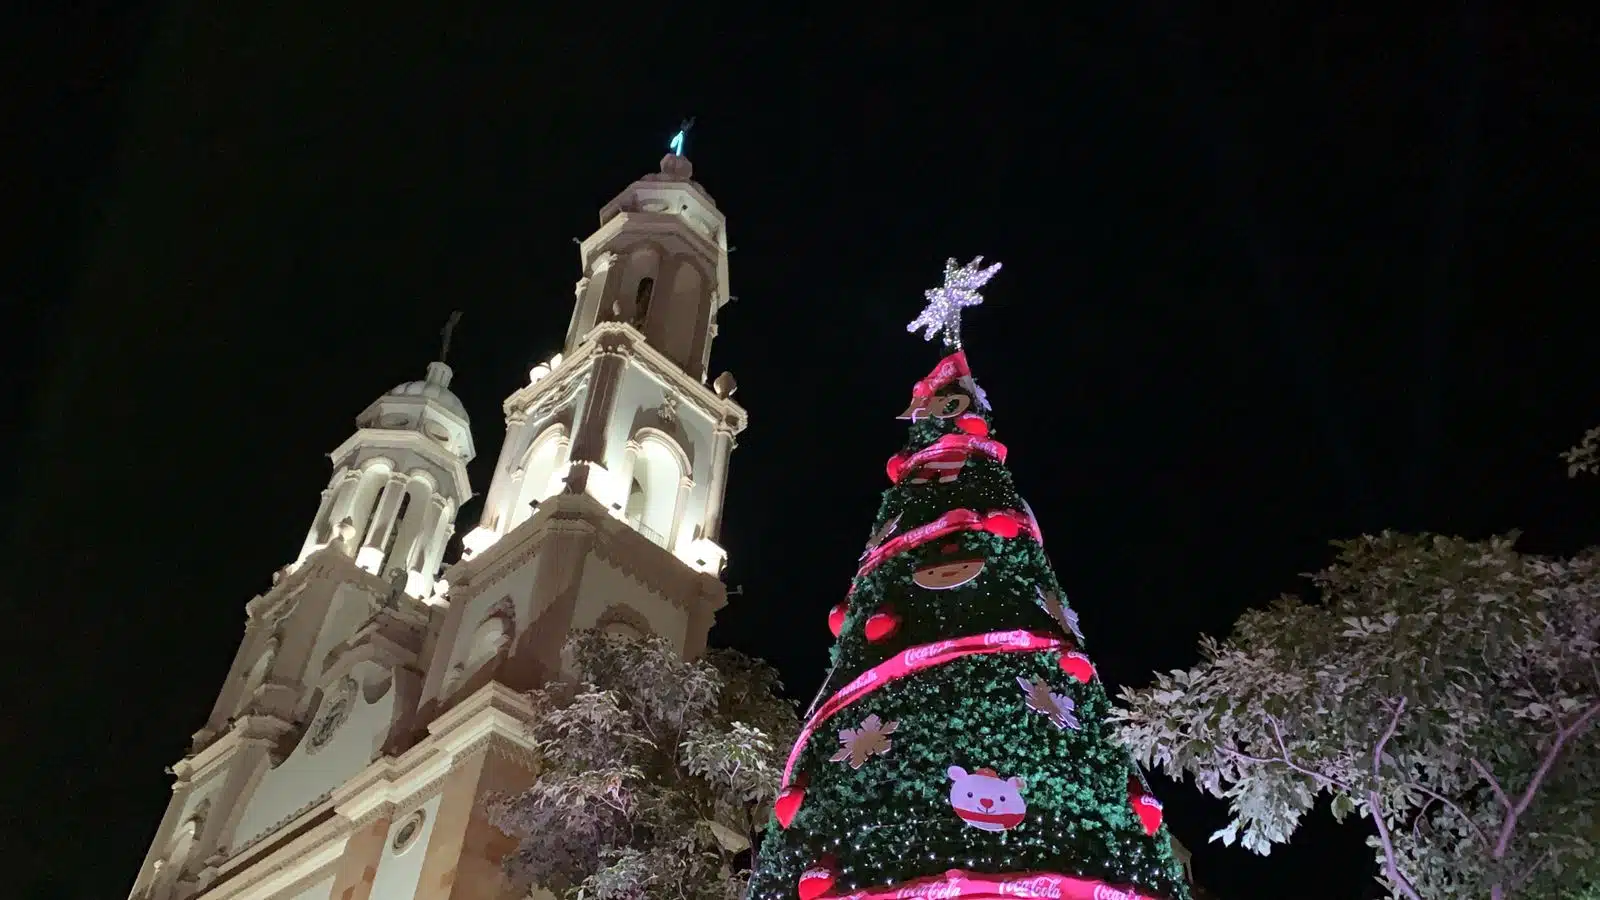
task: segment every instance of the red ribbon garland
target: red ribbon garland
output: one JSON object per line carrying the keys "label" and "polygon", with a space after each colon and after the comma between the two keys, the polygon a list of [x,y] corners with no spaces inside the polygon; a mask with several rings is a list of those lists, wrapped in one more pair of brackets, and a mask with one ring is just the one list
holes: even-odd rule
{"label": "red ribbon garland", "polygon": [[939,362],[927,376],[913,386],[912,392],[914,397],[925,397],[930,396],[946,385],[962,377],[968,377],[971,373],[963,350],[958,350]]}
{"label": "red ribbon garland", "polygon": [[1008,537],[1025,532],[1032,534],[1032,527],[1028,516],[1013,510],[1001,510],[983,514],[967,509],[956,509],[948,511],[933,521],[903,533],[881,544],[867,555],[855,574],[858,579],[869,573],[889,557],[940,539],[958,531],[985,530]]}
{"label": "red ribbon garland", "polygon": [[1095,879],[1049,872],[1006,874],[977,873],[961,870],[950,870],[944,874],[842,894],[824,894],[816,900],[959,900],[999,900],[1013,898],[1024,900],[1162,900],[1131,888],[1120,888]]}
{"label": "red ribbon garland", "polygon": [[939,461],[947,455],[964,454],[969,456],[975,453],[986,455],[1003,464],[1007,455],[1007,447],[1002,443],[972,434],[957,432],[943,435],[927,447],[910,455],[901,454],[892,458],[887,468],[892,482],[898,483],[905,474],[915,471],[928,463]]}
{"label": "red ribbon garland", "polygon": [[1059,651],[1066,643],[1059,638],[1024,630],[1014,630],[974,635],[922,645],[908,649],[870,669],[842,688],[817,708],[800,732],[786,762],[781,788],[789,786],[794,765],[811,735],[828,719],[863,697],[897,679],[965,656],[998,653]]}

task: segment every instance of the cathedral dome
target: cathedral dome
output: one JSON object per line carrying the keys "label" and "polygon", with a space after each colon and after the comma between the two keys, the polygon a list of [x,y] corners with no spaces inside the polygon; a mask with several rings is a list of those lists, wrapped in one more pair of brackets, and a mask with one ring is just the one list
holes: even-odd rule
{"label": "cathedral dome", "polygon": [[446,411],[458,417],[464,422],[470,422],[470,418],[460,399],[447,388],[453,373],[449,366],[442,362],[434,362],[429,364],[427,377],[423,380],[410,381],[399,384],[388,392],[383,399],[411,399],[415,398],[434,401]]}

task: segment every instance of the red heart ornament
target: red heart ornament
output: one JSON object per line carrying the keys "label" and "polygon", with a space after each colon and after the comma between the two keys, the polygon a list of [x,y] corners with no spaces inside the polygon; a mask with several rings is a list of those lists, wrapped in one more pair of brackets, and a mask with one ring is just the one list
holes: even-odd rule
{"label": "red heart ornament", "polygon": [[833,636],[838,637],[842,632],[848,609],[848,601],[841,601],[830,610],[828,617],[828,626]]}
{"label": "red heart ornament", "polygon": [[1141,823],[1146,834],[1152,836],[1160,829],[1163,817],[1163,808],[1161,802],[1155,798],[1145,794],[1139,794],[1133,798],[1132,804],[1135,812]]}
{"label": "red heart ornament", "polygon": [[1094,666],[1087,655],[1079,651],[1073,650],[1062,654],[1059,665],[1063,671],[1081,683],[1088,683],[1095,674]]}
{"label": "red heart ornament", "polygon": [[900,623],[900,617],[887,607],[883,607],[869,616],[864,626],[864,633],[869,642],[877,642],[888,638],[897,630]]}
{"label": "red heart ornament", "polygon": [[832,887],[836,879],[836,874],[829,859],[824,859],[805,870],[800,877],[798,884],[798,894],[801,900],[814,900]]}
{"label": "red heart ornament", "polygon": [[803,786],[799,784],[791,784],[780,791],[776,799],[774,809],[776,816],[781,827],[788,828],[803,802],[805,792]]}
{"label": "red heart ornament", "polygon": [[988,424],[981,416],[973,413],[964,413],[956,419],[956,425],[963,432],[985,438],[989,432]]}

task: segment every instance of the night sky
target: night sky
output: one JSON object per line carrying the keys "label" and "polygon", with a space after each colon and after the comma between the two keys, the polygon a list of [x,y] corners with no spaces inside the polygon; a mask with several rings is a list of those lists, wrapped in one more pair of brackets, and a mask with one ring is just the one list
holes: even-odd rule
{"label": "night sky", "polygon": [[[4,679],[4,872],[31,899],[124,896],[167,800],[169,766],[204,719],[243,632],[244,605],[299,548],[336,447],[363,406],[396,383],[421,377],[449,311],[464,310],[450,359],[477,438],[474,487],[486,490],[504,430],[499,405],[563,340],[579,270],[573,239],[594,230],[600,205],[656,164],[681,116],[698,116],[688,155],[729,221],[733,304],[724,310],[711,373],[733,371],[751,423],[733,456],[726,515],[727,583],[744,589],[721,614],[712,641],[772,659],[802,702],[818,688],[830,639],[823,618],[845,590],[905,427],[893,419],[938,352],[903,330],[948,257],[983,254],[1006,264],[965,326],[969,354],[1105,678],[1117,685],[1195,661],[1195,644],[1330,560],[1328,541],[1386,527],[1481,536],[1520,527],[1530,549],[1566,551],[1600,539],[1600,487],[1567,481],[1558,453],[1600,420],[1593,312],[1600,283],[1596,22],[1465,5],[1431,20],[1253,12],[1218,18],[1205,4],[1129,2],[1058,19],[1009,19],[986,3],[959,20],[926,13],[773,19],[766,3],[715,12],[658,4],[505,15],[436,5],[412,15],[326,3],[81,5],[5,25],[1,120],[12,157],[0,188],[12,238],[1,252],[11,415]],[[1317,818],[1270,859],[1204,843],[1224,813],[1186,788],[1158,782],[1173,832],[1196,850],[1197,877],[1223,898],[1352,898],[1372,893],[1364,833]]]}

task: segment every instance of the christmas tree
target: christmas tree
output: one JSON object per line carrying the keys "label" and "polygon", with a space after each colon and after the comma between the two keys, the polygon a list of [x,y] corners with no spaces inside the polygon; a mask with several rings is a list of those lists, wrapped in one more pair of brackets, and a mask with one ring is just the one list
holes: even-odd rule
{"label": "christmas tree", "polygon": [[943,339],[947,354],[914,388],[901,418],[911,422],[907,446],[888,461],[889,487],[846,600],[834,607],[827,620],[836,637],[831,668],[791,753],[751,887],[749,900],[1033,897],[1074,900],[1187,900],[1188,894],[1156,801],[1106,719],[1110,703],[1088,656],[1077,618],[1045,555],[1039,523],[1011,482],[1006,447],[994,438],[989,403],[970,371],[960,340],[960,312],[983,301],[980,290],[1000,268],[979,258],[964,266],[947,263],[944,285],[927,292],[928,306],[907,328]]}

